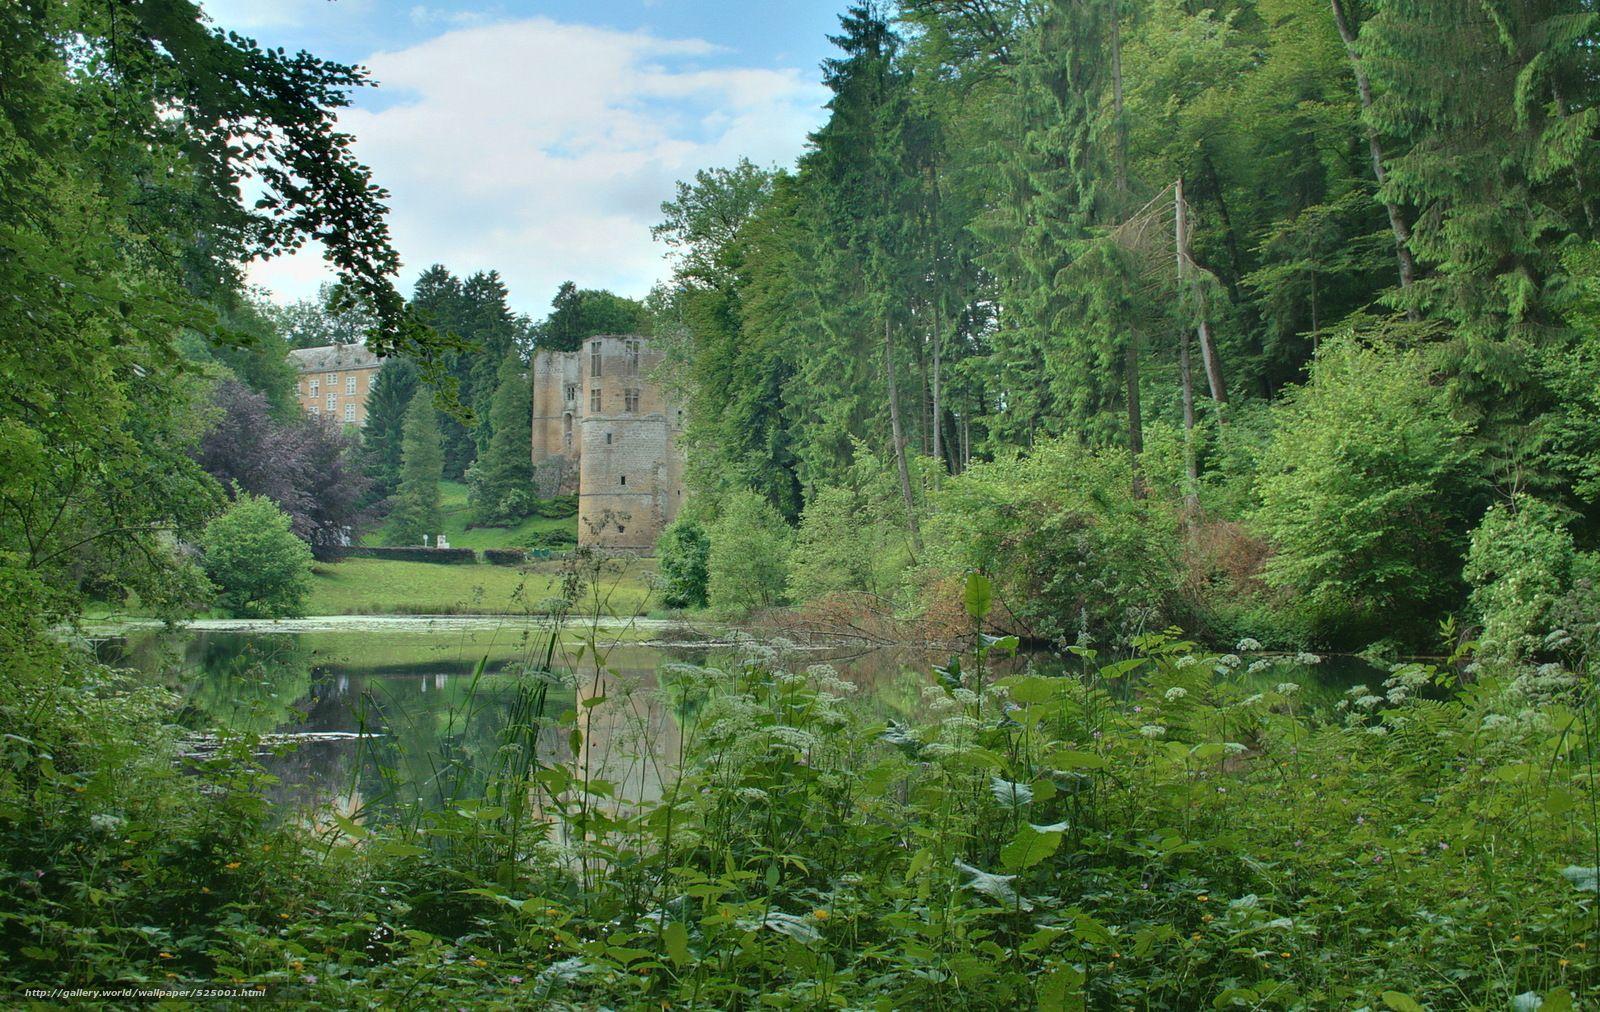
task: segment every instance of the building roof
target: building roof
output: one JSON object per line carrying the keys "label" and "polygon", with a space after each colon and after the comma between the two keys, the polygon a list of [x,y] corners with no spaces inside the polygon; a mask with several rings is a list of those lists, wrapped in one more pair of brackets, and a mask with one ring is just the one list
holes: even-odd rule
{"label": "building roof", "polygon": [[303,373],[327,372],[378,367],[383,363],[381,359],[361,344],[337,344],[310,348],[292,350],[289,354],[290,361]]}

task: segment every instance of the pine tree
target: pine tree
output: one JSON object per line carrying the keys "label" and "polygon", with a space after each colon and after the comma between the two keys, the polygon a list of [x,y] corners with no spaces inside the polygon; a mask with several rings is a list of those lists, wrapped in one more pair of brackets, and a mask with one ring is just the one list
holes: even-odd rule
{"label": "pine tree", "polygon": [[460,397],[472,410],[475,422],[472,431],[474,459],[480,458],[487,448],[495,428],[490,407],[499,390],[498,371],[505,358],[515,350],[519,337],[517,321],[507,302],[508,292],[498,273],[493,270],[474,274],[462,286],[463,309],[463,334],[474,346],[470,354],[463,357],[464,370],[460,374]]}
{"label": "pine tree", "polygon": [[520,354],[512,353],[502,359],[498,372],[498,383],[487,417],[494,431],[472,474],[471,503],[477,522],[485,525],[515,521],[522,518],[531,504],[532,469],[530,440],[531,426],[531,390]]}
{"label": "pine tree", "polygon": [[1377,93],[1367,116],[1377,129],[1399,141],[1380,198],[1417,209],[1409,244],[1423,274],[1396,299],[1406,309],[1448,324],[1441,361],[1452,375],[1459,405],[1485,422],[1484,431],[1499,454],[1512,454],[1547,397],[1537,381],[1538,363],[1562,342],[1562,319],[1568,288],[1558,250],[1568,234],[1591,234],[1596,134],[1600,127],[1600,86],[1592,72],[1592,45],[1600,18],[1584,0],[1387,0],[1361,30],[1360,45]]}
{"label": "pine tree", "polygon": [[403,432],[406,414],[418,384],[418,371],[409,359],[400,358],[386,361],[371,389],[367,402],[367,415],[362,432],[362,452],[366,473],[371,482],[368,494],[369,502],[377,503],[394,495],[399,485],[403,456]]}
{"label": "pine tree", "polygon": [[439,487],[444,461],[436,411],[431,392],[425,389],[414,397],[405,417],[401,476],[394,510],[390,517],[389,541],[397,545],[419,545],[425,537],[436,536],[442,528],[441,496]]}

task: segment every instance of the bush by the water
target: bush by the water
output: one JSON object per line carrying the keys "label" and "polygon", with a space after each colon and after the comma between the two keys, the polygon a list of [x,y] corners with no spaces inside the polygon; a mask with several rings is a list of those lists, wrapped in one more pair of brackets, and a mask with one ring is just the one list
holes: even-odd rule
{"label": "bush by the water", "polygon": [[998,590],[1015,617],[1041,638],[1120,640],[1166,625],[1180,574],[1170,546],[1176,544],[1177,516],[1167,503],[1131,496],[1133,476],[1125,453],[1085,451],[1073,440],[1043,442],[1027,455],[973,467],[945,483],[927,530],[929,565],[955,574],[974,569],[994,574]]}
{"label": "bush by the water", "polygon": [[710,606],[718,612],[729,615],[740,615],[781,604],[784,600],[787,567],[792,537],[790,530],[776,511],[765,499],[750,491],[739,491],[729,496],[722,505],[721,513],[708,529],[707,591]]}
{"label": "bush by the water", "polygon": [[308,546],[292,533],[292,520],[269,499],[244,493],[205,527],[200,539],[204,569],[209,579],[217,586],[217,603],[234,615],[244,617],[280,617],[301,615],[310,590],[312,553]]}
{"label": "bush by the water", "polygon": [[675,608],[704,608],[708,603],[710,540],[703,525],[691,514],[682,514],[664,529],[657,546],[657,570],[663,604]]}

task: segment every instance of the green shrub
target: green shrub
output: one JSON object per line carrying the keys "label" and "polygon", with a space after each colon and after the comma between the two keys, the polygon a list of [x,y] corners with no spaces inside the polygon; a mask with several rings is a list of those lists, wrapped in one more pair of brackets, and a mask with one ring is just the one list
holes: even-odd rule
{"label": "green shrub", "polygon": [[976,465],[944,485],[926,532],[926,556],[931,567],[951,574],[976,569],[992,574],[1001,601],[1038,636],[1052,638],[1121,638],[1166,624],[1179,575],[1175,554],[1177,519],[1170,505],[1131,496],[1132,476],[1125,452],[1090,453],[1069,440],[1043,442],[1029,455]]}
{"label": "green shrub", "polygon": [[734,493],[724,501],[721,514],[708,531],[709,546],[707,586],[709,605],[721,614],[738,615],[783,603],[787,561],[791,542],[791,531],[770,504],[756,493],[745,490]]}
{"label": "green shrub", "polygon": [[657,543],[658,572],[663,602],[667,607],[682,608],[706,607],[708,601],[710,540],[704,527],[693,517],[684,513],[664,529]]}
{"label": "green shrub", "polygon": [[280,617],[301,615],[310,590],[311,554],[309,547],[292,533],[290,518],[268,498],[242,494],[227,510],[208,524],[201,537],[204,570],[218,588],[218,603],[235,615],[246,617]]}
{"label": "green shrub", "polygon": [[532,507],[532,514],[549,519],[564,519],[576,517],[578,508],[578,498],[576,494],[554,496],[550,498],[538,500]]}
{"label": "green shrub", "polygon": [[1472,587],[1471,602],[1482,624],[1480,655],[1486,661],[1514,663],[1537,655],[1550,628],[1550,611],[1571,585],[1575,553],[1573,540],[1555,506],[1520,493],[1507,502],[1494,504],[1473,533],[1464,575]]}
{"label": "green shrub", "polygon": [[1275,549],[1264,570],[1267,583],[1295,592],[1314,636],[1356,642],[1396,630],[1416,636],[1427,628],[1428,616],[1458,600],[1463,589],[1460,574],[1472,518],[1483,493],[1467,425],[1453,417],[1444,391],[1433,384],[1420,353],[1363,346],[1350,339],[1325,344],[1306,385],[1288,396],[1274,409],[1275,431],[1262,459],[1253,524]]}
{"label": "green shrub", "polygon": [[534,531],[525,539],[527,547],[535,549],[560,549],[573,546],[578,543],[577,532],[571,529],[565,527],[561,528]]}

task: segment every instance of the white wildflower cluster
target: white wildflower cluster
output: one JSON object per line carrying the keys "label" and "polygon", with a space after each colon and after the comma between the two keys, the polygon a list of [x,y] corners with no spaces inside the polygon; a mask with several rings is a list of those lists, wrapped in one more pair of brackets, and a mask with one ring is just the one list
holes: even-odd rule
{"label": "white wildflower cluster", "polygon": [[1184,655],[1178,659],[1175,666],[1180,669],[1189,667],[1197,663],[1197,659],[1192,655]]}
{"label": "white wildflower cluster", "polygon": [[772,744],[789,748],[802,753],[807,753],[816,748],[818,744],[818,740],[814,734],[801,729],[785,725],[773,726],[768,731],[769,738]]}
{"label": "white wildflower cluster", "polygon": [[125,822],[122,817],[107,813],[98,813],[90,816],[90,825],[97,832],[111,834],[118,832]]}
{"label": "white wildflower cluster", "polygon": [[851,695],[857,693],[860,687],[855,683],[842,678],[832,664],[819,663],[810,665],[805,671],[819,690],[843,696]]}
{"label": "white wildflower cluster", "polygon": [[1239,640],[1235,646],[1235,650],[1240,653],[1259,652],[1262,648],[1262,644],[1253,638],[1246,637]]}
{"label": "white wildflower cluster", "polygon": [[951,698],[959,705],[964,707],[976,704],[979,700],[978,694],[964,687],[958,687],[951,692]]}
{"label": "white wildflower cluster", "polygon": [[1512,680],[1505,693],[1510,700],[1534,707],[1541,707],[1550,703],[1565,701],[1577,684],[1577,678],[1559,664],[1544,664],[1535,669],[1524,671]]}
{"label": "white wildflower cluster", "polygon": [[1146,724],[1140,728],[1139,733],[1143,736],[1149,739],[1159,739],[1165,736],[1167,729],[1165,726],[1157,724]]}
{"label": "white wildflower cluster", "polygon": [[1357,707],[1369,711],[1384,701],[1382,697],[1370,694],[1366,694],[1355,699],[1353,704]]}
{"label": "white wildflower cluster", "polygon": [[1226,742],[1224,745],[1225,750],[1228,755],[1239,755],[1248,750],[1244,744],[1236,742]]}
{"label": "white wildflower cluster", "polygon": [[1248,708],[1256,706],[1263,702],[1264,698],[1264,694],[1260,693],[1254,693],[1244,699],[1238,704],[1240,708]]}
{"label": "white wildflower cluster", "polygon": [[1187,696],[1187,690],[1181,686],[1173,686],[1165,691],[1163,695],[1167,702],[1176,702]]}
{"label": "white wildflower cluster", "polygon": [[1275,685],[1275,691],[1279,694],[1285,696],[1291,696],[1301,691],[1301,687],[1298,683],[1292,682],[1282,682]]}
{"label": "white wildflower cluster", "polygon": [[1242,663],[1242,659],[1236,654],[1227,654],[1219,657],[1217,663],[1219,670],[1232,670],[1238,668]]}
{"label": "white wildflower cluster", "polygon": [[1316,654],[1302,651],[1298,653],[1294,657],[1294,663],[1305,666],[1314,666],[1322,663],[1322,657]]}
{"label": "white wildflower cluster", "polygon": [[1246,669],[1248,674],[1252,675],[1256,675],[1266,671],[1274,665],[1273,660],[1263,658],[1252,661]]}
{"label": "white wildflower cluster", "polygon": [[1515,721],[1509,716],[1499,713],[1492,713],[1485,716],[1481,723],[1481,728],[1486,731],[1493,731],[1511,728],[1515,725]]}

